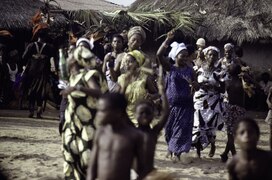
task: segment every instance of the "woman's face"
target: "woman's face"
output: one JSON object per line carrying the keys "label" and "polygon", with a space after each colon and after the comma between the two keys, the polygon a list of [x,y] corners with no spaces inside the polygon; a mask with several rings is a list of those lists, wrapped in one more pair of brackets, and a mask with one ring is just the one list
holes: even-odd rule
{"label": "woman's face", "polygon": [[129,55],[127,55],[125,61],[126,59],[126,63],[127,71],[131,71],[136,70],[139,66],[137,62],[133,56]]}
{"label": "woman's face", "polygon": [[214,50],[209,50],[206,56],[206,59],[209,65],[211,65],[215,63],[218,59],[218,52],[217,52]]}
{"label": "woman's face", "polygon": [[130,51],[135,50],[139,50],[142,44],[143,44],[142,38],[139,34],[135,34],[133,35],[132,35],[128,41],[128,46]]}
{"label": "woman's face", "polygon": [[184,50],[180,51],[176,57],[176,61],[179,66],[181,66],[185,65],[188,59],[188,51],[187,50]]}

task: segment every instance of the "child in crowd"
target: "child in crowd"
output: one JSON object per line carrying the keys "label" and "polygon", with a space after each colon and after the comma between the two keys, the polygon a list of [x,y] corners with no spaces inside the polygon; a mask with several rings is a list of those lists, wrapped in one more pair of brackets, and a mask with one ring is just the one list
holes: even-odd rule
{"label": "child in crowd", "polygon": [[152,102],[150,101],[144,100],[137,103],[135,116],[137,120],[139,126],[137,127],[143,132],[144,138],[144,142],[143,146],[145,158],[145,173],[147,174],[151,172],[154,168],[154,155],[158,137],[160,132],[163,128],[168,118],[169,112],[169,105],[166,96],[163,83],[163,71],[161,66],[160,70],[158,82],[158,86],[159,92],[161,96],[162,102],[162,106],[161,115],[159,119],[158,123],[151,128],[151,123],[154,118],[154,106]]}
{"label": "child in crowd", "polygon": [[112,179],[121,180],[130,179],[130,174],[134,158],[136,158],[137,168],[136,166],[136,171],[139,176],[140,180],[143,176],[144,169],[143,160],[143,156],[144,154],[142,150],[143,139],[142,133],[138,131],[128,123],[126,111],[127,105],[127,101],[124,95],[114,93],[112,94],[107,94],[103,96],[99,99],[98,103],[96,119],[100,121],[101,127],[97,130],[94,143],[93,148],[91,155],[91,160],[89,166],[87,180],[93,180],[97,179],[101,180]]}
{"label": "child in crowd", "polygon": [[[114,66],[115,66],[115,60],[119,54],[123,52],[123,48],[124,40],[122,36],[120,35],[114,35],[112,39],[111,45],[113,50],[114,51],[110,52],[105,56],[103,64],[102,71],[106,76],[107,81],[109,89],[109,91],[113,91],[115,87],[116,84],[115,79],[117,79],[117,77],[115,77]],[[114,77],[112,77],[113,75]]]}
{"label": "child in crowd", "polygon": [[233,156],[234,155],[236,154],[236,151],[234,143],[233,128],[236,120],[241,118],[241,117],[245,115],[246,110],[244,108],[244,91],[242,81],[239,75],[241,72],[241,67],[237,64],[231,64],[228,69],[228,72],[231,77],[231,79],[227,80],[225,84],[226,88],[228,103],[226,103],[226,110],[224,114],[226,121],[225,119],[225,124],[227,131],[227,136],[228,138],[226,146],[224,152],[220,155],[221,157],[221,161],[223,162],[227,162],[228,158],[228,153],[231,152]]}
{"label": "child in crowd", "polygon": [[5,91],[5,96],[6,102],[8,105],[11,101],[15,100],[16,95],[17,97],[17,92],[15,88],[16,76],[17,75],[19,71],[17,63],[18,63],[19,57],[18,52],[17,50],[13,50],[9,52],[8,57],[9,58],[6,64],[6,73],[8,77],[6,82]]}
{"label": "child in crowd", "polygon": [[227,167],[229,172],[229,180],[255,180],[259,179],[264,180],[272,180],[272,153],[257,148],[257,143],[259,139],[260,135],[260,130],[257,124],[253,119],[249,118],[245,118],[240,120],[235,129],[235,139],[238,145],[240,146],[241,150],[238,154],[234,156],[232,160],[228,163]]}

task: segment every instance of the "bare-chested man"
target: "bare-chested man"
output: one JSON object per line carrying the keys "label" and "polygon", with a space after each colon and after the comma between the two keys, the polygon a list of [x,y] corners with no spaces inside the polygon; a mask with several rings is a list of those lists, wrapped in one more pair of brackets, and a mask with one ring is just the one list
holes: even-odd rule
{"label": "bare-chested man", "polygon": [[259,139],[260,133],[259,127],[256,122],[252,119],[248,118],[243,118],[245,119],[240,120],[235,130],[235,139],[237,143],[241,148],[241,152],[234,156],[232,160],[227,165],[229,173],[229,179],[232,180],[272,180],[272,153],[267,151],[261,150],[257,148],[257,143]]}
{"label": "bare-chested man", "polygon": [[136,171],[139,176],[139,179],[142,179],[144,167],[143,162],[143,153],[142,151],[143,137],[140,131],[130,125],[126,113],[127,102],[124,96],[120,94],[115,93],[104,95],[98,102],[97,112],[96,119],[100,122],[102,126],[97,131],[93,147],[90,164],[89,165],[87,180],[93,180],[97,179],[102,180],[130,180],[130,172],[134,158],[136,159],[137,164]]}

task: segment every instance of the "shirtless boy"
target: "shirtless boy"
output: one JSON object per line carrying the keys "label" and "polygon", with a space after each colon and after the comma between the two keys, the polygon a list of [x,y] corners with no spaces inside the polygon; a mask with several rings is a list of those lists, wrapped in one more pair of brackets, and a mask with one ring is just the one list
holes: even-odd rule
{"label": "shirtless boy", "polygon": [[220,155],[221,157],[221,161],[223,162],[227,162],[229,152],[231,152],[233,157],[236,153],[236,151],[234,141],[233,128],[237,120],[238,120],[245,115],[246,111],[244,107],[244,91],[241,78],[240,79],[239,75],[241,72],[241,67],[237,64],[234,64],[230,65],[228,70],[229,74],[231,77],[231,79],[226,81],[225,85],[228,97],[228,102],[226,105],[225,120],[225,124],[227,131],[227,143],[224,152]]}
{"label": "shirtless boy", "polygon": [[143,165],[143,155],[142,148],[143,140],[141,132],[140,132],[129,124],[127,119],[126,112],[127,102],[124,96],[116,93],[104,95],[98,102],[97,113],[96,118],[100,121],[102,126],[97,131],[91,156],[91,160],[89,166],[87,180],[93,180],[97,179],[102,180],[126,180],[130,179],[130,172],[134,158],[136,159],[137,165],[136,170],[138,174],[140,179],[142,178],[144,166]]}
{"label": "shirtless boy", "polygon": [[272,180],[272,156],[271,152],[261,150],[257,148],[257,143],[259,139],[260,133],[259,127],[256,122],[252,119],[248,118],[244,118],[239,121],[235,130],[235,139],[237,143],[241,148],[241,152],[234,156],[232,160],[228,163],[227,167],[229,172],[229,179],[232,180]]}
{"label": "shirtless boy", "polygon": [[169,107],[167,99],[165,94],[162,75],[162,69],[160,66],[160,73],[158,81],[158,86],[162,101],[162,106],[161,115],[157,124],[151,128],[150,124],[154,118],[154,105],[149,101],[144,100],[137,103],[135,116],[137,120],[139,125],[138,129],[139,129],[143,132],[144,136],[144,141],[143,146],[145,158],[145,175],[151,172],[154,168],[154,155],[158,137],[160,132],[163,128],[168,118],[169,111]]}

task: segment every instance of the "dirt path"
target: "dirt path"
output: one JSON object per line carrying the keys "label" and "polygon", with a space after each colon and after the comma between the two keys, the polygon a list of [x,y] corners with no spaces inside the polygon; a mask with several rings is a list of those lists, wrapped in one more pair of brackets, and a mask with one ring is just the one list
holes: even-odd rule
{"label": "dirt path", "polygon": [[[10,179],[30,180],[50,180],[63,179],[62,168],[61,139],[58,133],[58,121],[54,120],[42,120],[23,118],[0,117],[0,163],[4,172],[8,175]],[[166,151],[166,147],[163,136],[160,137],[157,147],[156,156],[156,165],[161,171],[165,171],[173,174],[178,179],[187,180],[185,179],[196,180],[214,180],[227,179],[227,172],[224,164],[220,162],[219,154],[222,153],[226,140],[226,136],[224,132],[219,132],[217,135],[218,138],[216,143],[217,147],[216,154],[213,159],[207,156],[209,149],[206,149],[203,153],[203,158],[201,159],[194,158],[194,152],[188,153],[190,154],[183,158],[183,162],[179,162],[174,164],[169,160],[165,158]],[[267,125],[263,123],[263,120],[258,120],[261,128],[261,139],[259,144],[263,149],[268,149],[268,138],[269,134]]]}

